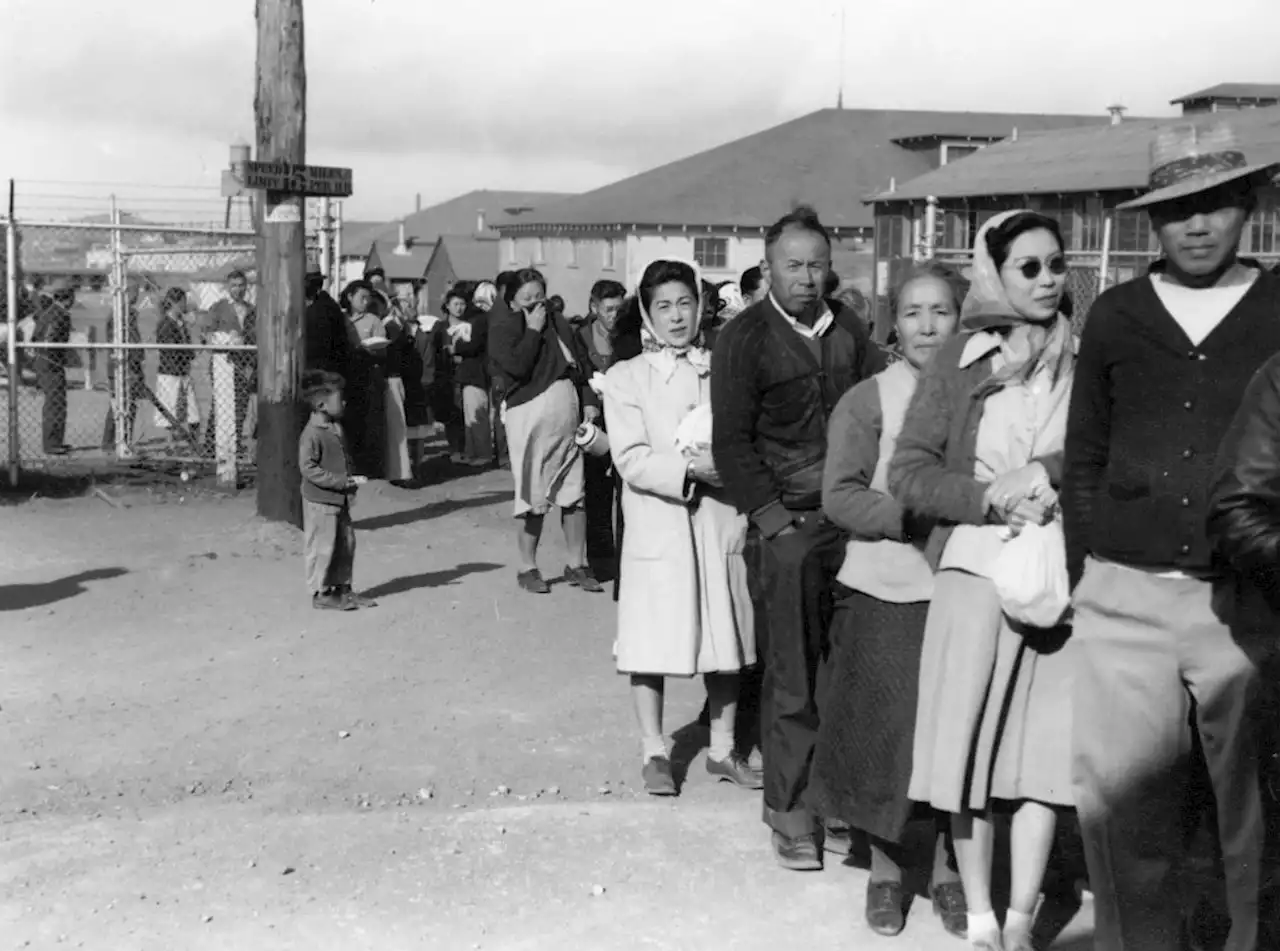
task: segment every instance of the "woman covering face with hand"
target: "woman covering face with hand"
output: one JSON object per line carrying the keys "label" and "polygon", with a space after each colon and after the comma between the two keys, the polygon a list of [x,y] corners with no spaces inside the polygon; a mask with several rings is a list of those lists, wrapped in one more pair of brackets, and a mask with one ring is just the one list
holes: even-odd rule
{"label": "woman covering face with hand", "polygon": [[642,775],[647,792],[656,796],[677,794],[663,730],[664,678],[703,675],[710,701],[711,741],[706,768],[711,775],[747,788],[760,788],[762,778],[736,753],[734,731],[739,671],[755,662],[753,619],[743,552],[747,520],[722,498],[710,448],[710,355],[701,345],[702,285],[694,265],[661,259],[645,269],[637,293],[644,329],[642,354],[612,366],[601,384],[613,461],[622,481],[621,499],[627,530],[622,542],[616,655],[619,672],[629,675],[642,743]]}

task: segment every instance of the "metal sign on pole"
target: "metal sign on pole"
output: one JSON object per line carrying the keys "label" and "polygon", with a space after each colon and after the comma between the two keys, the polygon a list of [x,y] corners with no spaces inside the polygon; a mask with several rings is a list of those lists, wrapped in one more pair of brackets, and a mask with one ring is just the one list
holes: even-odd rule
{"label": "metal sign on pole", "polygon": [[353,179],[352,170],[348,168],[302,165],[284,161],[248,161],[243,164],[240,181],[245,188],[279,192],[304,196],[345,198],[351,196],[353,189]]}

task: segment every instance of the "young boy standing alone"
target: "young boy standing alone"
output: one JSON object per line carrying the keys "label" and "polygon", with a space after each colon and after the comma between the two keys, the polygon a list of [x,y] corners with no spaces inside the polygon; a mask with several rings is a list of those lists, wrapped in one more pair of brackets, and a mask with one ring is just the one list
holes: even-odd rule
{"label": "young boy standing alone", "polygon": [[326,371],[312,371],[302,377],[303,398],[312,409],[312,415],[300,438],[299,455],[302,485],[306,571],[314,608],[347,611],[376,606],[375,601],[354,594],[351,587],[355,549],[355,535],[350,513],[350,504],[363,478],[352,476],[340,422],[345,406],[342,376]]}

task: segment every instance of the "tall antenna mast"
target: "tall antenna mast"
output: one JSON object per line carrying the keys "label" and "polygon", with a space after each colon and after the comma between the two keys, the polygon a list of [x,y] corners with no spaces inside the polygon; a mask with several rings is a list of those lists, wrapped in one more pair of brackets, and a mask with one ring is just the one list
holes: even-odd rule
{"label": "tall antenna mast", "polygon": [[837,102],[837,109],[843,109],[843,90],[845,78],[845,53],[846,33],[845,24],[846,10],[843,1],[840,6],[840,29],[839,52],[839,82]]}

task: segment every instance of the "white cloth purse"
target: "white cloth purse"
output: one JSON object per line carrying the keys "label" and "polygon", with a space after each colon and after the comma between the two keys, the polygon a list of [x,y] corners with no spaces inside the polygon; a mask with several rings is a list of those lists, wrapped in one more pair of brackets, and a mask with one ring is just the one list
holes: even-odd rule
{"label": "white cloth purse", "polygon": [[1039,628],[1051,628],[1060,623],[1070,604],[1070,590],[1066,562],[1065,543],[1061,519],[1055,519],[1046,526],[1027,524],[1016,536],[1005,542],[992,568],[991,575],[1005,613],[1011,619]]}

